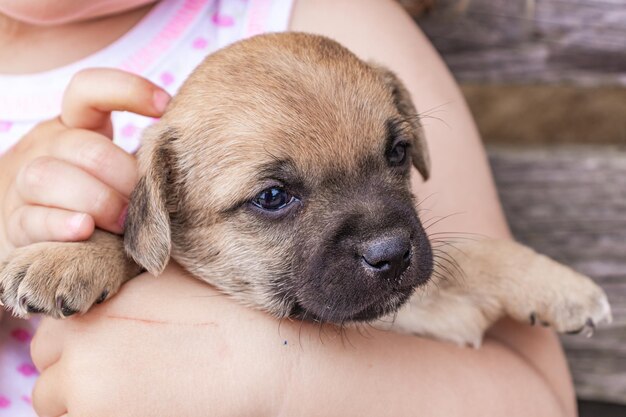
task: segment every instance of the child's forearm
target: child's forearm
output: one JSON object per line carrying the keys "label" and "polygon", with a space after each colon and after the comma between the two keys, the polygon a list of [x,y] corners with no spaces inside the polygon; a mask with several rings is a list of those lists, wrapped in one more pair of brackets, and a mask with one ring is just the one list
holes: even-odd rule
{"label": "child's forearm", "polygon": [[317,345],[314,352],[302,352],[296,375],[292,376],[286,401],[280,414],[286,416],[352,415],[361,417],[386,415],[403,416],[530,416],[574,416],[576,411],[571,407],[562,405],[541,376],[512,351],[493,339],[487,338],[482,349],[460,348],[448,344],[399,335],[371,332],[373,337],[367,338],[348,333],[349,342],[326,343]]}

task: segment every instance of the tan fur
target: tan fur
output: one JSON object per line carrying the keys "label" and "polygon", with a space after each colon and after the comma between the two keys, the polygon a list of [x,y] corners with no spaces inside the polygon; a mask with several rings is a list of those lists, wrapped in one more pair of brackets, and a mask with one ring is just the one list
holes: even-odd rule
{"label": "tan fur", "polygon": [[95,302],[100,302],[114,294],[125,281],[139,274],[141,268],[131,261],[124,252],[122,240],[117,236],[97,230],[87,242],[65,243],[38,243],[16,249],[11,255],[0,272],[0,280],[3,303],[12,310],[15,315],[25,317],[30,313],[43,312],[58,318],[77,312],[86,312]]}
{"label": "tan fur", "polygon": [[[377,212],[389,202],[410,203],[408,168],[394,171],[385,165],[388,142],[397,136],[409,142],[412,162],[425,179],[429,176],[430,164],[419,120],[408,93],[391,71],[363,62],[337,43],[323,37],[301,34],[276,34],[255,37],[235,44],[208,57],[190,77],[159,122],[145,133],[139,159],[142,178],[131,196],[123,251],[122,238],[99,231],[86,243],[41,243],[16,250],[0,269],[1,300],[21,317],[31,309],[61,318],[74,310],[84,312],[106,291],[112,295],[122,283],[140,271],[126,254],[151,273],[159,275],[171,257],[195,275],[250,306],[284,317],[297,308],[298,277],[305,272],[315,278],[316,270],[301,270],[303,261],[316,265],[310,252],[325,244],[330,229],[340,229],[338,213],[349,209],[374,223],[385,221],[385,213]],[[439,263],[431,283],[424,285],[396,317],[395,329],[478,346],[485,328],[506,313],[519,320],[529,320],[531,315],[561,331],[573,331],[611,317],[604,293],[588,279],[515,243],[481,241],[448,247],[446,255],[455,259],[461,271]],[[275,172],[264,176],[263,172],[276,164],[280,170],[297,170],[303,202],[290,216],[277,221],[261,217],[247,204],[262,190],[276,183]],[[411,239],[413,252],[429,253],[429,246]],[[339,289],[352,278],[344,276],[328,281]],[[415,274],[422,259],[413,260],[406,274]],[[397,309],[395,294],[381,312]],[[327,309],[336,309],[338,300],[330,301]],[[73,308],[64,312],[60,299]]]}
{"label": "tan fur", "polygon": [[[449,261],[443,261],[434,279],[422,292],[418,292],[395,316],[392,328],[397,331],[430,336],[462,344],[480,346],[484,332],[496,321],[506,315],[518,321],[553,327],[557,332],[576,332],[584,330],[591,332],[596,324],[611,321],[610,307],[603,291],[588,278],[530,249],[512,241],[488,240],[455,242],[445,248],[445,256]],[[391,319],[386,317],[379,324],[383,325]]]}

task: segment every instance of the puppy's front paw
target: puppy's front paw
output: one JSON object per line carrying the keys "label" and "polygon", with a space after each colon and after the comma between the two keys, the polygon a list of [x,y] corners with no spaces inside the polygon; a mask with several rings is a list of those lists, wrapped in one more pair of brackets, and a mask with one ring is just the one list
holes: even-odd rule
{"label": "puppy's front paw", "polygon": [[592,285],[577,285],[571,282],[568,288],[563,288],[564,292],[550,303],[539,303],[528,315],[527,319],[531,325],[539,324],[552,327],[558,332],[576,334],[581,333],[589,337],[593,334],[597,324],[610,323],[612,319],[611,309],[605,293],[593,283],[588,283]]}
{"label": "puppy's front paw", "polygon": [[138,273],[138,269],[134,270],[125,256],[122,248],[99,245],[89,241],[72,243],[39,243],[16,249],[0,267],[0,301],[17,316],[24,317],[31,313],[42,313],[55,317],[66,317],[79,312],[85,312],[95,303],[101,302],[117,291],[122,283]]}
{"label": "puppy's front paw", "polygon": [[531,324],[539,324],[551,327],[561,333],[583,333],[590,336],[598,324],[612,322],[611,309],[605,292],[589,278],[544,256],[535,254],[536,259],[529,265],[528,277],[543,277],[543,279],[530,279],[524,287],[525,293],[518,295],[512,303],[506,303],[506,308],[512,316],[521,321],[527,321]]}

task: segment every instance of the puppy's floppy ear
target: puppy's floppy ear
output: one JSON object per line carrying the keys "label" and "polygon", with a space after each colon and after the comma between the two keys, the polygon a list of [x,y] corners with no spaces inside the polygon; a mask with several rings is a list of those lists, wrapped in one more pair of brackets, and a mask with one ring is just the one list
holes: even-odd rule
{"label": "puppy's floppy ear", "polygon": [[408,91],[404,85],[396,75],[391,71],[379,65],[373,64],[373,66],[389,89],[393,97],[396,106],[401,114],[411,126],[412,134],[411,153],[413,164],[426,181],[430,176],[431,167],[429,154],[422,127],[415,107]]}
{"label": "puppy's floppy ear", "polygon": [[125,225],[124,245],[127,253],[138,264],[154,275],[160,275],[170,259],[171,245],[170,217],[167,204],[168,190],[171,184],[172,152],[169,142],[174,132],[170,130],[163,131],[156,125],[147,130],[144,136],[145,147],[141,149],[139,159],[143,174],[131,195]]}

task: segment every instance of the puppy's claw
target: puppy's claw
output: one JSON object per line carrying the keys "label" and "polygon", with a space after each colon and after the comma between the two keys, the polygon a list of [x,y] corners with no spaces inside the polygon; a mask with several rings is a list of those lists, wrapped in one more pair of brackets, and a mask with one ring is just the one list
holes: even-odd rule
{"label": "puppy's claw", "polygon": [[588,318],[586,321],[584,326],[579,329],[571,331],[566,332],[566,334],[574,335],[579,334],[581,334],[588,338],[592,337],[595,331],[596,326],[593,320],[594,319]]}
{"label": "puppy's claw", "polygon": [[586,337],[589,338],[593,336],[595,329],[595,324],[591,318],[587,318],[582,334]]}
{"label": "puppy's claw", "polygon": [[27,297],[25,296],[21,296],[19,300],[19,306],[23,309],[21,310],[27,311],[28,309],[27,301]]}
{"label": "puppy's claw", "polygon": [[601,313],[598,320],[597,319],[597,324],[605,323],[607,324],[611,324],[613,320],[611,309],[610,305],[607,298],[603,298],[601,301]]}
{"label": "puppy's claw", "polygon": [[571,335],[577,335],[582,333],[587,327],[588,326],[584,326],[580,328],[579,329],[565,332],[566,334]]}
{"label": "puppy's claw", "polygon": [[40,308],[29,304],[28,306],[27,304],[26,310],[28,314],[38,314],[43,313],[46,311],[42,308]]}
{"label": "puppy's claw", "polygon": [[71,316],[77,313],[79,311],[68,306],[66,301],[65,301],[64,297],[60,296],[57,296],[56,300],[56,307],[61,313],[61,314],[64,318],[67,317]]}
{"label": "puppy's claw", "polygon": [[109,292],[108,290],[104,290],[96,301],[95,303],[98,304],[100,304],[105,301],[108,296]]}
{"label": "puppy's claw", "polygon": [[29,302],[27,297],[26,296],[22,296],[19,300],[19,305],[22,311],[26,312],[28,314],[37,314],[45,312],[45,310],[30,303]]}

